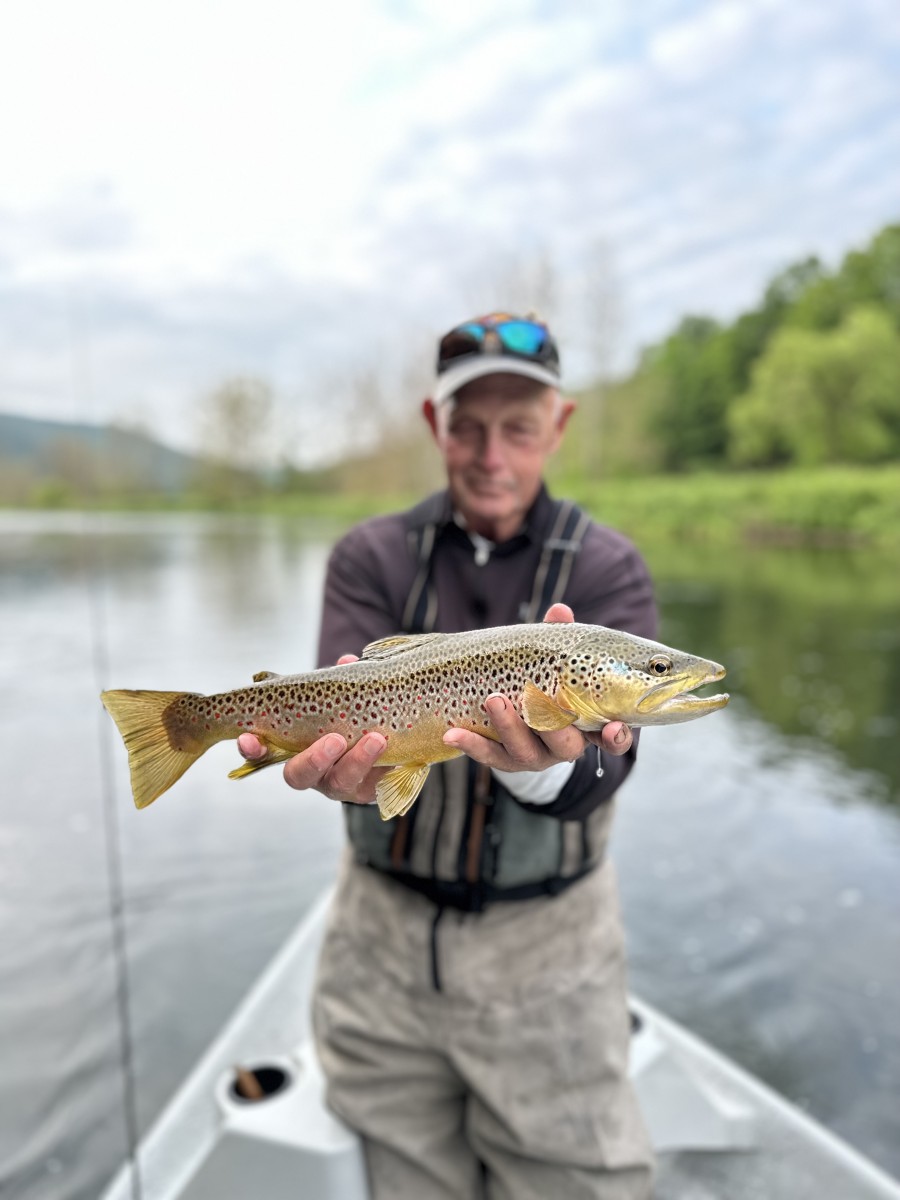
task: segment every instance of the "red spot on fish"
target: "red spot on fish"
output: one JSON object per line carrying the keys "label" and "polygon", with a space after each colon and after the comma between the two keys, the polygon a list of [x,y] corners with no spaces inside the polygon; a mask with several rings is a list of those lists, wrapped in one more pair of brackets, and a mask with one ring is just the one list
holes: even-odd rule
{"label": "red spot on fish", "polygon": [[217,713],[215,713],[215,719],[217,719],[217,720],[221,718],[221,714]]}
{"label": "red spot on fish", "polygon": [[344,711],[339,714],[340,719],[346,719],[346,715],[347,715]]}
{"label": "red spot on fish", "polygon": [[264,711],[259,714],[260,718],[264,718],[268,716],[267,712]]}
{"label": "red spot on fish", "polygon": [[295,713],[296,718],[301,718],[304,716],[303,715],[302,711],[299,711]]}

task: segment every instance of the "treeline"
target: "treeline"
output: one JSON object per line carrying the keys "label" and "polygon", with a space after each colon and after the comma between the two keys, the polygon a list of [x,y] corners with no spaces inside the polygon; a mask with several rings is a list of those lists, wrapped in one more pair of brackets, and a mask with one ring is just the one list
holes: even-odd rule
{"label": "treeline", "polygon": [[884,462],[900,458],[900,224],[884,228],[864,250],[849,252],[836,270],[830,271],[814,256],[783,270],[768,285],[759,306],[726,325],[704,316],[687,316],[665,341],[646,350],[630,379],[586,390],[581,405],[601,409],[594,422],[600,429],[598,466],[606,474],[691,471],[699,468],[800,466]]}

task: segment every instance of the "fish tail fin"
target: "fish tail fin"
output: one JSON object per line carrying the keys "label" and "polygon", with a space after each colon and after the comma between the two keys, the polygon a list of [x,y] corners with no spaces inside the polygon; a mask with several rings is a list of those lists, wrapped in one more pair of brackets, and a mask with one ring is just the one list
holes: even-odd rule
{"label": "fish tail fin", "polygon": [[200,731],[183,729],[175,719],[166,717],[172,705],[188,693],[135,690],[106,690],[101,695],[101,700],[117,725],[128,752],[132,789],[136,807],[140,809],[146,807],[174,784],[184,773],[218,738],[206,736]]}

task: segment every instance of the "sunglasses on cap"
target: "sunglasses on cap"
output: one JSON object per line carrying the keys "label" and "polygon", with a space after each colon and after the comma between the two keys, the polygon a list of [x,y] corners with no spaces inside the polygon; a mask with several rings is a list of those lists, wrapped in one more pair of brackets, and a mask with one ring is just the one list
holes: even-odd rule
{"label": "sunglasses on cap", "polygon": [[494,313],[461,324],[442,337],[438,345],[437,370],[439,375],[465,357],[483,354],[505,355],[530,361],[545,366],[552,372],[559,373],[559,357],[556,345],[547,327],[533,318],[523,318],[505,313]]}

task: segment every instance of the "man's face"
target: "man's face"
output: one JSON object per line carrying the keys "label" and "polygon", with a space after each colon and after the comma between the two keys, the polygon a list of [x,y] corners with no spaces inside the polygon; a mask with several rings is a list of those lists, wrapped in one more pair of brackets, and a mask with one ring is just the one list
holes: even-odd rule
{"label": "man's face", "polygon": [[561,400],[557,392],[521,375],[496,373],[475,380],[461,388],[454,399],[437,406],[427,400],[423,409],[445,462],[452,499],[471,529],[495,540],[505,540],[515,534],[539,490],[546,461],[559,444],[565,424],[575,405]]}

